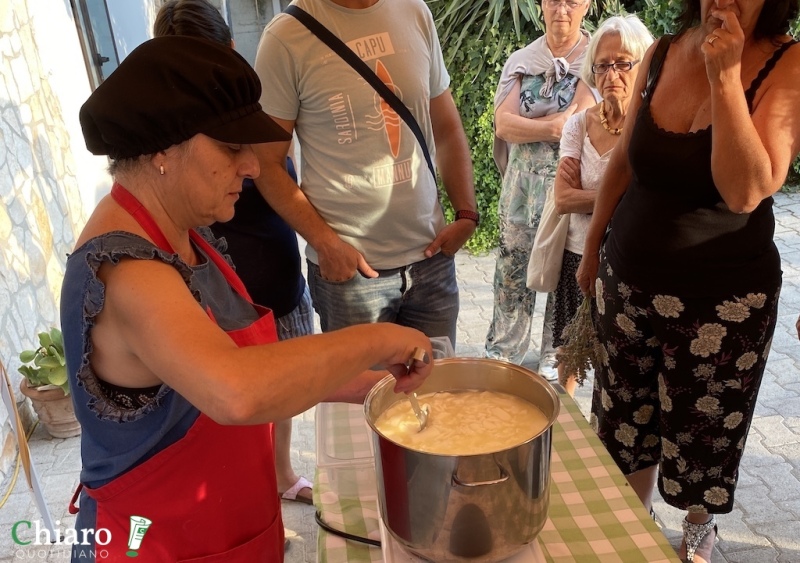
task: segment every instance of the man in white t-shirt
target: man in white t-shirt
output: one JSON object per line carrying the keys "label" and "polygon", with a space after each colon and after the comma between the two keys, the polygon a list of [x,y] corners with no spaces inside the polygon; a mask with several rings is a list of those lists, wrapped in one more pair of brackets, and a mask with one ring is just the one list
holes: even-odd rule
{"label": "man in white t-shirt", "polygon": [[410,128],[357,72],[291,15],[281,13],[265,28],[254,64],[264,88],[261,103],[265,111],[287,130],[296,132],[301,148],[301,186],[291,181],[284,168],[288,142],[260,146],[261,174],[256,183],[269,202],[307,241],[308,281],[323,332],[362,322],[390,321],[417,328],[430,336],[448,336],[455,346],[458,294],[453,256],[473,233],[478,221],[468,143],[449,89],[449,79],[431,14],[423,0],[295,0],[295,4],[316,18],[351,48],[410,109],[420,126],[457,217],[453,223],[445,224],[436,186],[421,147]]}

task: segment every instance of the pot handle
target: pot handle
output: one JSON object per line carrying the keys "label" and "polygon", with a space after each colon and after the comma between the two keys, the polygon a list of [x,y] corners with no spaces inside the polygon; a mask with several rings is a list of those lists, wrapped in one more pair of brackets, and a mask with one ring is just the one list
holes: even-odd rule
{"label": "pot handle", "polygon": [[453,486],[471,487],[475,487],[499,484],[509,479],[509,476],[502,466],[495,461],[500,473],[500,477],[497,479],[469,483],[461,480],[457,474],[457,469],[453,472],[452,481]]}

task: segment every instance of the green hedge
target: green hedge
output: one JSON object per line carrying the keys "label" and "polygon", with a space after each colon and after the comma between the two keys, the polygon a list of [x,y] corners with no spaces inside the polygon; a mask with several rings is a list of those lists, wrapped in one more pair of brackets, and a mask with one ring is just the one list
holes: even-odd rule
{"label": "green hedge", "polygon": [[[483,253],[498,245],[498,219],[497,208],[501,179],[492,158],[493,133],[493,98],[503,64],[513,51],[525,45],[541,34],[530,22],[523,26],[523,33],[527,40],[516,40],[512,22],[506,21],[500,23],[497,27],[488,29],[483,37],[471,36],[465,37],[459,49],[445,43],[443,47],[452,79],[451,90],[460,112],[470,146],[473,161],[477,202],[482,217],[481,224],[466,246],[472,252]],[[454,210],[447,203],[444,210],[448,220],[452,220]]]}
{"label": "green hedge", "polygon": [[[451,90],[461,115],[473,158],[477,204],[482,216],[481,224],[465,247],[470,251],[479,254],[487,252],[498,245],[498,222],[497,205],[501,181],[492,157],[493,127],[493,97],[503,64],[513,51],[531,42],[542,34],[541,9],[538,0],[427,0],[438,27],[446,62],[451,76]],[[656,37],[672,30],[673,23],[680,10],[680,0],[599,0],[594,0],[594,6],[587,18],[586,27],[591,30],[596,28],[597,23],[609,15],[625,12],[637,12]],[[795,175],[788,180],[800,184],[800,158],[793,165]],[[448,202],[444,204],[447,220],[452,220],[454,211]],[[795,32],[800,28],[800,21],[794,27]],[[448,201],[443,193],[442,202]],[[516,8],[517,18],[512,17]]]}

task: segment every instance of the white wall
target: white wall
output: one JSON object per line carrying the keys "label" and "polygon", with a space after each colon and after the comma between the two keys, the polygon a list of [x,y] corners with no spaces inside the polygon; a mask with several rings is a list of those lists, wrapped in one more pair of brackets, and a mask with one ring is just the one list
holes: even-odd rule
{"label": "white wall", "polygon": [[[0,0],[0,242],[0,358],[8,370],[15,388],[20,377],[16,372],[19,351],[34,347],[37,333],[59,324],[60,294],[66,256],[72,249],[99,191],[108,189],[105,158],[94,157],[86,151],[77,117],[79,108],[90,92],[88,76],[68,0]],[[15,452],[9,433],[8,414],[0,405],[0,475],[8,468]]]}
{"label": "white wall", "polygon": [[[65,129],[69,134],[69,148],[75,163],[75,169],[83,210],[82,215],[88,218],[97,203],[110,189],[110,178],[106,171],[108,163],[106,158],[92,155],[85,147],[78,117],[80,108],[92,91],[73,17],[68,0],[29,0],[27,4],[32,24],[32,33],[37,40],[38,56],[41,66],[47,72],[47,80],[57,97],[57,104],[61,107],[60,118]],[[54,40],[45,40],[45,38],[59,38]]]}

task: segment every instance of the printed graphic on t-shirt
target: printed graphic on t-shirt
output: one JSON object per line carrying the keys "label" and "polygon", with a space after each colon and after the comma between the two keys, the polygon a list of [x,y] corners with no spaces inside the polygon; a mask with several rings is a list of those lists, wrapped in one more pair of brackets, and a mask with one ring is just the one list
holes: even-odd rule
{"label": "printed graphic on t-shirt", "polygon": [[[400,117],[391,107],[389,103],[384,100],[376,93],[376,109],[379,109],[379,116],[382,117],[383,125],[392,156],[396,159],[399,153],[401,136]],[[383,63],[379,58],[376,62],[375,73],[398,98],[402,99],[402,93],[399,88],[394,85],[391,76]]]}
{"label": "printed graphic on t-shirt", "polygon": [[[375,187],[390,187],[412,180],[412,162],[411,157],[398,162],[403,132],[402,119],[378,93],[374,92],[372,107],[364,107],[364,115],[358,115],[359,106],[353,107],[354,100],[346,92],[340,92],[329,98],[329,108],[337,136],[337,141],[340,145],[351,144],[358,139],[359,118],[364,120],[363,127],[383,135],[385,144],[375,146],[376,154],[391,155],[392,161],[385,159],[376,159],[380,163],[371,170],[371,185]],[[356,39],[346,43],[353,51],[373,69],[375,73],[399,99],[404,100],[402,91],[396,83],[383,60],[397,53],[388,32],[381,32]],[[361,79],[359,87],[372,88]],[[350,183],[346,177],[345,185]]]}
{"label": "printed graphic on t-shirt", "polygon": [[337,141],[339,145],[349,144],[358,138],[355,116],[354,117],[350,97],[340,92],[329,98],[329,108],[337,135]]}
{"label": "printed graphic on t-shirt", "polygon": [[362,60],[367,61],[383,56],[394,55],[395,51],[389,35],[387,32],[380,33],[356,39],[346,43]]}

